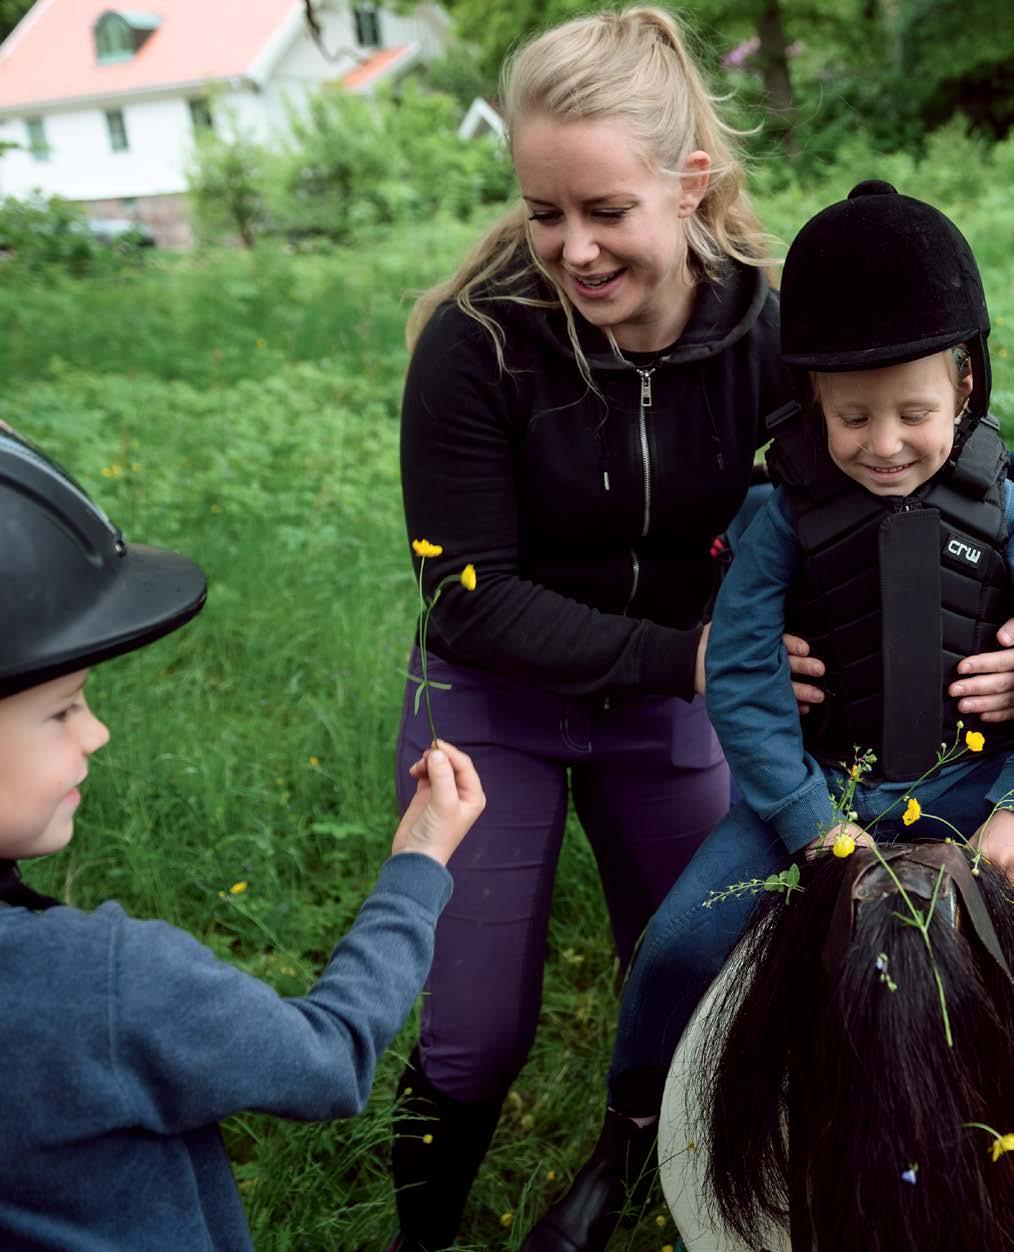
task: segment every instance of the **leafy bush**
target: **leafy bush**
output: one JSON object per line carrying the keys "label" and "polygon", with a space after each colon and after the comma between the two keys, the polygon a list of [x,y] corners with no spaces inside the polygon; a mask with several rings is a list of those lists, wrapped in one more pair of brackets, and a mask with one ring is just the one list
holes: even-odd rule
{"label": "leafy bush", "polygon": [[270,158],[264,149],[234,129],[224,137],[213,131],[203,132],[194,148],[188,174],[193,223],[199,238],[206,242],[237,239],[249,248],[267,222],[264,182]]}
{"label": "leafy bush", "polygon": [[37,274],[56,265],[76,276],[89,272],[108,259],[108,252],[90,234],[84,212],[71,203],[58,197],[47,198],[39,191],[23,201],[9,196],[0,202],[0,249],[5,265],[12,265],[25,272]]}
{"label": "leafy bush", "polygon": [[272,155],[238,134],[228,138],[213,138],[201,146],[190,171],[191,195],[204,238],[238,237],[248,244],[266,232],[281,234],[290,241],[321,240],[340,242],[363,237],[379,226],[419,220],[442,211],[464,220],[480,205],[501,201],[509,192],[513,177],[500,144],[493,138],[463,141],[456,134],[462,110],[454,97],[440,92],[427,92],[411,81],[397,93],[390,91],[369,99],[331,87],[311,96],[305,109],[290,114],[290,135],[283,153]]}

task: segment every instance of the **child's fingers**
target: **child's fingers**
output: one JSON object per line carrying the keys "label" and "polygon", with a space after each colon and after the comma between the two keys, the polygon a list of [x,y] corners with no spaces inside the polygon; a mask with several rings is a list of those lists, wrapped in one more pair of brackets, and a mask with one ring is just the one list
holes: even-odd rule
{"label": "child's fingers", "polygon": [[448,813],[457,808],[459,797],[454,770],[446,752],[438,747],[429,753],[426,765],[428,778],[431,791],[430,802],[438,813]]}
{"label": "child's fingers", "polygon": [[484,805],[485,801],[480,779],[469,756],[449,742],[437,740],[439,749],[445,753],[453,771],[458,796],[462,803],[468,805]]}

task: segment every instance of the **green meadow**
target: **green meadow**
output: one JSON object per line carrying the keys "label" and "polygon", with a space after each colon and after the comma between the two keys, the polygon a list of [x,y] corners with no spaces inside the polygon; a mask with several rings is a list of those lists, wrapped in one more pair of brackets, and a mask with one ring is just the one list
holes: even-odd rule
{"label": "green meadow", "polygon": [[[396,822],[392,762],[406,663],[413,636],[415,592],[399,499],[398,408],[405,363],[403,328],[412,294],[446,273],[484,224],[437,220],[321,255],[293,255],[278,246],[146,258],[142,266],[79,280],[54,271],[31,279],[0,267],[0,414],[70,468],[131,539],[181,548],[204,566],[211,582],[207,609],[192,625],[159,645],[96,669],[90,689],[94,708],[112,727],[112,743],[95,758],[72,848],[32,869],[31,881],[84,908],[115,896],[134,914],[165,917],[287,995],[303,991],[355,914],[390,846]],[[468,1209],[461,1248],[517,1248],[528,1225],[571,1176],[597,1136],[617,995],[617,972],[592,857],[575,826],[569,833],[558,879],[539,1041],[512,1092]],[[355,1121],[308,1127],[251,1115],[232,1120],[225,1133],[259,1250],[382,1249],[395,1226],[385,1167],[395,1078],[415,1036],[411,1021],[381,1062],[368,1111]],[[985,155],[970,146],[967,160],[932,148],[925,162],[847,153],[822,183],[802,188],[772,168],[757,171],[758,206],[767,226],[785,242],[810,214],[873,174],[938,204],[962,226],[979,256],[993,317],[994,408],[1014,438],[1014,142]],[[612,1248],[656,1252],[677,1242],[674,1227],[659,1202],[617,1236]]]}

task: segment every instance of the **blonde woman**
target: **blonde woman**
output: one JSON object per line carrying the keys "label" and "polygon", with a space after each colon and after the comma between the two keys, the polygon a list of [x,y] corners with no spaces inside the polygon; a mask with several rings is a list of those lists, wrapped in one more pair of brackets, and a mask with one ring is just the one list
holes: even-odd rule
{"label": "blonde woman", "polygon": [[[432,1252],[450,1245],[508,1088],[525,1061],[537,1023],[551,896],[569,795],[596,855],[621,966],[667,890],[729,805],[729,774],[701,701],[707,622],[720,571],[710,549],[744,502],[766,415],[792,397],[792,380],[779,360],[777,303],[766,274],[769,246],[746,196],[733,131],[722,121],[674,18],[660,9],[641,7],[576,19],[522,46],[505,67],[501,93],[522,202],[482,240],[455,276],[420,300],[410,322],[411,361],[403,404],[402,473],[408,535],[442,545],[442,556],[426,559],[425,587],[474,562],[478,587],[445,589],[428,625],[428,677],[452,689],[431,691],[438,731],[468,751],[484,781],[488,807],[452,866],[456,893],[439,926],[419,1042],[403,1077],[392,1157],[401,1231],[391,1248]],[[608,1205],[628,1162],[648,1158],[655,1129],[610,1113],[601,1158],[601,1202]],[[430,740],[427,721],[414,713],[415,682],[408,683],[398,750],[401,802],[410,799],[408,767]],[[821,665],[799,640],[791,646],[800,702],[819,702]]]}

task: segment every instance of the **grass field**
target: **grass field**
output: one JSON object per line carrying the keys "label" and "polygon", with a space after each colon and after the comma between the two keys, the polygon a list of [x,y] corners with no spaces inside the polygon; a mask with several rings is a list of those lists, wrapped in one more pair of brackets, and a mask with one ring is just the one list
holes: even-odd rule
{"label": "grass field", "polygon": [[[208,569],[212,591],[205,613],[178,636],[95,671],[92,704],[112,726],[112,743],[96,760],[71,850],[35,868],[33,881],[86,908],[113,895],[135,914],[166,917],[287,994],[301,992],[354,915],[387,851],[396,822],[392,761],[405,662],[412,636],[414,588],[400,510],[397,449],[406,292],[435,280],[451,266],[479,227],[433,221],[405,236],[318,257],[292,257],[277,249],[156,259],[116,279],[0,285],[0,415],[65,462],[131,537],[182,548]],[[576,829],[566,843],[555,901],[540,1039],[514,1090],[469,1207],[461,1247],[516,1248],[531,1219],[572,1173],[595,1139],[617,1000],[610,939],[592,858]],[[368,1113],[354,1122],[309,1128],[252,1116],[233,1120],[226,1134],[259,1250],[381,1249],[394,1226],[385,1159],[394,1080],[415,1033],[411,1023],[382,1062]],[[951,211],[978,251],[993,315],[994,407],[1014,433],[1014,212],[1009,201],[1014,148],[1007,144],[989,166],[963,172],[849,167],[825,187],[782,190],[758,203],[765,220],[783,238],[861,176],[881,175]],[[676,1241],[672,1224],[658,1206],[614,1240],[613,1248],[655,1252]]]}

